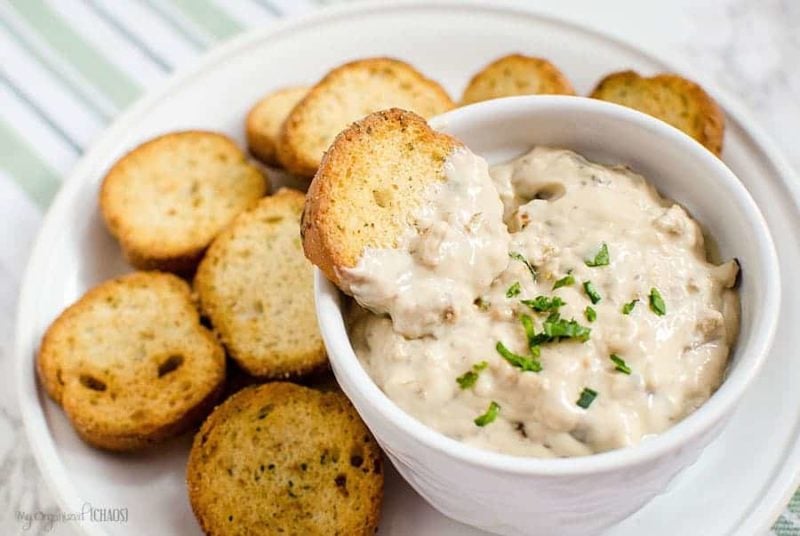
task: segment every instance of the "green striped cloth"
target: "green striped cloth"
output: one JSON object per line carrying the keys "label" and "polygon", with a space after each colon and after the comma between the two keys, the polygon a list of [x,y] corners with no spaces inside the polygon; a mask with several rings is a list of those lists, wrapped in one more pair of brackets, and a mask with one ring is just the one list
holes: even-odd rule
{"label": "green striped cloth", "polygon": [[[323,1],[316,0],[0,0],[0,212],[3,232],[11,228],[19,231],[0,239],[0,273],[18,281],[34,233],[42,213],[59,187],[61,179],[109,122],[153,84],[169,75],[172,70],[204,52],[207,48],[248,28],[267,26],[280,17],[302,14]],[[781,536],[800,535],[800,494],[795,497],[773,527],[773,533]],[[5,298],[10,292],[0,292],[0,298]]]}
{"label": "green striped cloth", "polygon": [[110,121],[146,90],[178,66],[200,54],[216,42],[232,36],[250,27],[264,27],[279,17],[303,12],[314,6],[310,2],[286,0],[5,0],[0,6],[0,49],[2,53],[2,72],[0,76],[0,155],[1,181],[14,183],[0,191],[15,187],[23,189],[23,197],[44,209],[57,190],[63,175]]}

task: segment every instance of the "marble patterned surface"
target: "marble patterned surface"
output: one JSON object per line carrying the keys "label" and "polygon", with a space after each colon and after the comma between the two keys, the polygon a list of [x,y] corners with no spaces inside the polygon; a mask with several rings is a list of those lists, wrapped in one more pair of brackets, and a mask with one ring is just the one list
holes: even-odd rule
{"label": "marble patterned surface", "polygon": [[[782,149],[788,160],[796,169],[800,169],[800,18],[800,0],[683,0],[656,3],[637,0],[605,0],[600,10],[597,0],[536,1],[537,9],[610,31],[628,40],[643,43],[651,49],[682,61],[691,72],[701,73],[704,78],[716,82],[743,101],[755,117]],[[11,356],[16,296],[24,265],[18,260],[25,255],[11,255],[0,252],[0,412],[0,534],[72,534],[68,524],[34,521],[27,530],[25,522],[17,519],[17,511],[55,513],[57,509],[29,452],[16,403]],[[13,245],[23,250],[29,247],[34,236],[14,236]],[[784,515],[791,518],[798,518],[793,508]],[[36,225],[27,225],[22,228],[32,229]]]}

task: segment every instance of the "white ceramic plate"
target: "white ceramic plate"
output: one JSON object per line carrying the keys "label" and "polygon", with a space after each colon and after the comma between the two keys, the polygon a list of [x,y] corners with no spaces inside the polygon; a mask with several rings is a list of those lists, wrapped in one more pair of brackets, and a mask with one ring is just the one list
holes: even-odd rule
{"label": "white ceramic plate", "polygon": [[[179,128],[207,128],[225,131],[241,141],[243,114],[266,91],[286,85],[313,82],[330,68],[350,59],[373,55],[389,55],[408,60],[459,96],[470,74],[496,56],[519,51],[550,58],[569,75],[579,92],[586,93],[604,73],[630,67],[647,73],[676,69],[665,62],[604,35],[509,7],[461,1],[343,7],[243,35],[212,52],[199,65],[173,78],[164,88],[149,95],[118,120],[78,165],[48,212],[29,265],[20,301],[16,354],[21,407],[30,442],[43,474],[65,512],[80,512],[86,501],[97,507],[128,507],[128,523],[83,523],[87,534],[199,534],[184,490],[184,465],[190,437],[180,438],[154,453],[128,456],[111,455],[88,448],[76,437],[59,408],[46,398],[35,381],[33,362],[40,338],[50,321],[89,287],[104,279],[130,270],[123,261],[117,245],[104,230],[97,207],[97,190],[106,168],[127,149],[156,134]],[[614,535],[661,534],[750,535],[767,530],[797,486],[800,467],[800,361],[795,353],[800,344],[800,285],[791,285],[800,264],[800,183],[761,132],[733,100],[715,91],[729,118],[724,160],[742,180],[766,216],[779,251],[785,290],[776,344],[760,377],[719,439],[706,450],[698,462],[675,480],[669,491],[609,532]],[[389,472],[380,534],[403,535],[466,535],[474,532],[432,511],[396,474]]]}

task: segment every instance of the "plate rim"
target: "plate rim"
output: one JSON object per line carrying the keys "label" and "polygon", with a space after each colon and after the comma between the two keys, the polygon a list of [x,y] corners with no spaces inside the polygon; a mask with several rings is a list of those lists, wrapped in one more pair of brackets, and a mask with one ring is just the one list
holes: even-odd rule
{"label": "plate rim", "polygon": [[[80,499],[49,433],[42,400],[46,395],[39,390],[31,356],[37,345],[29,336],[34,315],[31,305],[36,284],[31,267],[41,258],[45,248],[44,238],[51,234],[53,223],[62,212],[67,199],[77,191],[76,183],[106,154],[129,124],[134,123],[155,104],[230,56],[239,54],[250,46],[279,36],[295,28],[324,23],[342,17],[357,17],[376,12],[425,8],[439,9],[443,8],[473,11],[479,10],[518,15],[538,20],[551,25],[564,27],[608,41],[678,73],[689,71],[682,61],[607,32],[555,15],[541,12],[534,6],[511,0],[390,0],[378,3],[365,0],[342,5],[321,7],[307,14],[279,19],[267,27],[250,29],[228,40],[215,45],[147,90],[104,129],[68,173],[43,217],[26,264],[18,298],[12,354],[18,402],[27,439],[41,476],[62,511],[79,510]],[[694,78],[701,81],[727,113],[739,122],[750,141],[763,155],[782,183],[790,192],[796,209],[800,212],[800,178],[771,137],[740,99],[698,73],[691,73]],[[739,535],[768,532],[800,485],[800,441],[794,447],[786,450],[784,466],[770,481],[751,515],[736,529]],[[85,534],[104,535],[101,525],[78,521],[77,525]]]}

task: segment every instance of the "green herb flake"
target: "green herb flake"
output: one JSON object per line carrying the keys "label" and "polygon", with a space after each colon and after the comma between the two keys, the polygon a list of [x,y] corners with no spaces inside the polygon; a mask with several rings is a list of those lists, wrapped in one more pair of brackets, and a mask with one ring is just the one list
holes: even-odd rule
{"label": "green herb flake", "polygon": [[479,377],[479,373],[488,367],[488,362],[482,360],[481,362],[474,364],[470,370],[459,376],[456,380],[461,389],[467,389],[475,385]]}
{"label": "green herb flake", "polygon": [[560,318],[559,313],[555,312],[550,314],[543,324],[543,330],[534,336],[529,342],[530,345],[538,346],[545,343],[558,342],[562,339],[575,339],[584,342],[589,339],[591,329],[579,324],[573,319],[568,321]]}
{"label": "green herb flake", "polygon": [[573,319],[568,321],[560,318],[552,318],[552,314],[543,324],[543,332],[536,336],[539,338],[545,337],[548,339],[544,342],[551,342],[558,341],[562,339],[575,339],[584,342],[589,339],[591,329],[581,325]]}
{"label": "green herb flake", "polygon": [[514,260],[522,262],[527,268],[531,274],[535,283],[538,279],[538,275],[534,266],[530,264],[530,262],[521,254],[517,252],[509,252],[509,257]]}
{"label": "green herb flake", "polygon": [[491,401],[489,406],[485,413],[474,419],[475,426],[483,427],[493,422],[497,417],[500,411],[501,407],[495,401]]}
{"label": "green herb flake", "polygon": [[584,314],[588,322],[593,322],[596,320],[597,316],[595,309],[588,305],[585,309]]}
{"label": "green herb flake", "polygon": [[578,406],[584,409],[588,409],[598,395],[596,391],[585,386],[580,395],[580,396],[576,403]]}
{"label": "green herb flake", "polygon": [[601,301],[601,297],[597,290],[594,286],[591,281],[587,281],[583,283],[583,287],[585,292],[593,304],[596,304]]}
{"label": "green herb flake", "polygon": [[625,315],[629,315],[634,309],[639,300],[640,299],[635,299],[625,304],[624,304],[622,308],[622,314]]}
{"label": "green herb flake", "polygon": [[659,316],[664,316],[666,313],[666,306],[664,301],[659,291],[655,288],[651,288],[651,291],[649,297],[649,302],[650,308],[653,312]]}
{"label": "green herb flake", "polygon": [[533,321],[530,315],[522,314],[520,318],[522,324],[525,331],[529,347],[531,354],[534,358],[538,358],[540,355],[540,348],[535,342],[536,335]]}
{"label": "green herb flake", "polygon": [[586,266],[591,267],[600,267],[609,265],[610,259],[608,247],[605,241],[598,252],[592,260],[585,260]]}
{"label": "green herb flake", "polygon": [[612,353],[610,356],[610,360],[615,364],[615,370],[625,374],[630,375],[632,371],[625,361],[616,354]]}
{"label": "green herb flake", "polygon": [[502,342],[498,341],[496,345],[496,350],[508,363],[517,368],[520,368],[523,372],[527,371],[534,372],[540,372],[542,369],[541,363],[533,356],[521,356],[510,351]]}
{"label": "green herb flake", "polygon": [[573,275],[572,275],[570,270],[566,276],[556,281],[553,286],[553,290],[566,286],[570,286],[575,283],[575,279]]}
{"label": "green herb flake", "polygon": [[460,376],[456,378],[456,381],[462,390],[471,388],[477,382],[478,378],[478,374],[471,370],[466,372]]}
{"label": "green herb flake", "polygon": [[508,298],[512,298],[518,296],[521,292],[521,286],[519,282],[518,281],[514,283],[507,289],[506,293],[506,297]]}
{"label": "green herb flake", "polygon": [[566,303],[558,296],[551,297],[543,296],[538,296],[534,299],[530,300],[521,300],[522,303],[537,312],[551,312],[556,311]]}
{"label": "green herb flake", "polygon": [[530,339],[535,336],[535,331],[533,322],[532,318],[528,315],[522,314],[520,318],[522,324],[526,332],[526,336]]}

